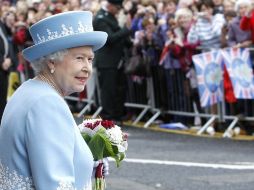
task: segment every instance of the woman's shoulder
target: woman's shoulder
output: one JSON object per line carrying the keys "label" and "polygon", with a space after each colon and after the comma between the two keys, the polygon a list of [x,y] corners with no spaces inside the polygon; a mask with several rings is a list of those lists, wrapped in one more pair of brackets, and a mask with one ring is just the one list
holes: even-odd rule
{"label": "woman's shoulder", "polygon": [[41,81],[34,79],[29,79],[29,80],[25,82],[18,88],[14,94],[14,96],[17,96],[27,98],[31,101],[31,100],[36,99],[44,98],[47,96],[52,96],[53,99],[57,98],[61,98],[62,99],[54,89],[48,84],[42,81]]}
{"label": "woman's shoulder", "polygon": [[22,84],[15,92],[9,100],[7,106],[8,107],[17,107],[15,108],[21,107],[23,111],[24,110],[28,110],[27,111],[31,108],[38,105],[38,104],[43,105],[44,102],[48,102],[47,103],[51,102],[59,107],[63,107],[67,109],[68,106],[67,106],[65,101],[64,100],[52,87],[45,83],[41,81],[30,79]]}

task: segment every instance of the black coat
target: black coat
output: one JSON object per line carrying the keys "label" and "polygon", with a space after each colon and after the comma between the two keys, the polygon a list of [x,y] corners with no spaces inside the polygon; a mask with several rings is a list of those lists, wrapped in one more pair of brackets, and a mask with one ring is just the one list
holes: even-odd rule
{"label": "black coat", "polygon": [[120,28],[120,27],[117,20],[114,15],[113,15],[102,9],[98,11],[98,12],[94,19],[93,24],[95,32],[96,31],[103,31],[107,33],[108,34],[108,38],[105,45],[102,48],[95,52],[95,55],[94,66],[98,68],[117,68],[119,62],[123,56],[124,50],[124,48],[130,46],[131,44],[130,40],[131,30],[127,29],[126,27]]}
{"label": "black coat", "polygon": [[2,27],[2,23],[0,21],[0,28],[1,32],[0,39],[0,122],[2,117],[2,116],[6,103],[7,94],[8,82],[8,76],[9,72],[4,70],[3,70],[2,66],[5,58],[6,58],[6,54],[8,51],[8,50],[4,48],[6,48],[5,43],[9,43],[7,41],[6,35],[5,37],[5,32]]}

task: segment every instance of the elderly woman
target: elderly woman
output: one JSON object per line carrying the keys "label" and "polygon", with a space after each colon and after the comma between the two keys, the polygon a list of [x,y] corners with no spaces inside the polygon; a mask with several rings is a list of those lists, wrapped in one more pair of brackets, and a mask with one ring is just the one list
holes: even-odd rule
{"label": "elderly woman", "polygon": [[[245,31],[240,28],[240,24],[242,17],[244,17],[247,12],[249,7],[251,6],[251,2],[248,0],[237,0],[235,6],[235,11],[237,15],[237,16],[231,19],[227,19],[227,16],[225,16],[227,20],[227,25],[225,25],[226,29],[227,30],[223,29],[222,35],[222,39],[225,38],[226,44],[227,47],[244,48],[249,47],[252,45],[251,36],[251,32],[249,31]],[[232,83],[229,76],[228,72],[225,67],[224,70],[224,81],[223,79],[224,87],[224,92],[225,92],[224,96],[227,103],[229,103],[229,108],[230,114],[237,114],[241,113],[244,109],[243,104],[244,106],[244,101],[242,100],[237,100],[234,94],[233,89]],[[228,11],[224,14],[227,15]]]}
{"label": "elderly woman", "polygon": [[184,84],[185,86],[185,92],[186,94],[190,94],[190,96],[192,100],[196,105],[199,112],[203,111],[200,105],[199,97],[197,87],[197,80],[196,75],[192,61],[192,56],[197,53],[196,49],[199,44],[199,42],[193,43],[189,43],[187,39],[188,34],[190,30],[190,28],[193,23],[193,15],[191,10],[187,8],[181,8],[176,11],[175,18],[176,23],[177,27],[174,30],[174,44],[172,47],[172,55],[178,59],[181,66],[182,71],[185,73],[189,81],[186,80]]}
{"label": "elderly woman", "polygon": [[68,95],[74,92],[80,92],[84,90],[84,87],[92,71],[92,64],[94,56],[94,51],[102,47],[106,41],[107,37],[106,33],[97,31],[93,31],[92,22],[92,13],[84,11],[73,11],[55,15],[42,20],[35,24],[30,28],[30,32],[35,44],[23,51],[25,59],[31,62],[36,74],[36,77],[25,82],[18,88],[7,104],[1,123],[0,134],[0,189],[7,189],[11,190],[24,189],[30,190],[34,189],[38,190],[49,189],[64,189],[91,190],[91,179],[93,168],[93,157],[87,145],[83,139],[78,129],[68,106],[64,100],[64,96]]}
{"label": "elderly woman", "polygon": [[251,32],[249,31],[243,31],[240,27],[241,18],[244,17],[248,10],[248,6],[249,8],[251,6],[251,2],[248,0],[238,0],[235,5],[235,10],[237,14],[237,18],[236,16],[228,25],[228,46],[230,47],[234,46],[235,47],[247,47],[251,46],[252,43],[251,38]]}
{"label": "elderly woman", "polygon": [[189,32],[191,25],[193,21],[193,15],[191,11],[187,8],[182,8],[177,10],[175,14],[175,18],[176,26],[173,32],[171,39],[173,43],[171,46],[172,46],[172,54],[179,60],[182,70],[186,72],[189,68],[191,64],[192,60],[192,56],[195,52],[196,48],[199,43],[189,43],[187,40],[187,36]]}
{"label": "elderly woman", "polygon": [[251,4],[251,6],[248,6],[247,12],[246,13],[242,18],[240,24],[240,28],[245,31],[250,31],[251,33],[252,45],[254,42],[254,0],[248,0],[250,1],[245,0],[245,2],[250,2]]}

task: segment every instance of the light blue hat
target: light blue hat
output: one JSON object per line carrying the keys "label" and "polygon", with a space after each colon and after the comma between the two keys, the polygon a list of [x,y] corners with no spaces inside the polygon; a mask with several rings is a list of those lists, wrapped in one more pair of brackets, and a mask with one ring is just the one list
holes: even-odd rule
{"label": "light blue hat", "polygon": [[93,16],[91,12],[87,11],[70,11],[51,16],[44,19],[38,22],[31,26],[29,30],[33,40],[34,45],[23,50],[23,54],[24,58],[30,62],[35,60],[43,56],[65,49],[76,47],[84,46],[88,45],[93,47],[93,51],[95,51],[102,47],[106,42],[108,36],[106,32],[98,31],[93,31],[92,20]]}

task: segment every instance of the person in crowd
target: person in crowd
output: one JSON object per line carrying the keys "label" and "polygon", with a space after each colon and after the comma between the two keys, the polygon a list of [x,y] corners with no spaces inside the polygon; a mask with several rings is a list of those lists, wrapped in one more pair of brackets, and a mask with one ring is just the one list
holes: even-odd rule
{"label": "person in crowd", "polygon": [[138,4],[136,10],[137,8],[136,13],[132,20],[131,28],[134,34],[136,31],[143,30],[143,26],[142,25],[143,19],[150,18],[152,17],[154,20],[154,15],[156,14],[156,10],[150,5],[148,6],[144,6],[140,4]]}
{"label": "person in crowd", "polygon": [[170,1],[163,2],[163,4],[162,13],[158,14],[157,13],[157,18],[158,32],[162,39],[164,44],[166,42],[168,37],[167,32],[167,31],[174,27],[175,26],[171,26],[173,22],[171,22],[174,18],[175,12],[177,8],[177,4],[174,0],[170,0]]}
{"label": "person in crowd", "polygon": [[92,153],[83,139],[70,110],[64,99],[64,96],[83,91],[86,83],[91,74],[94,56],[94,52],[103,46],[107,39],[107,33],[100,31],[94,31],[92,24],[92,13],[88,11],[69,11],[71,12],[60,13],[42,20],[33,25],[30,29],[30,33],[34,40],[34,45],[23,50],[23,55],[25,59],[31,63],[37,76],[25,82],[17,89],[7,104],[2,118],[0,130],[0,187],[7,189],[34,189],[38,190],[47,189],[78,189],[91,190],[91,179],[94,165]]}
{"label": "person in crowd", "polygon": [[168,50],[172,57],[173,57],[179,61],[179,62],[181,73],[183,73],[185,77],[184,78],[181,82],[181,86],[183,86],[184,96],[189,96],[196,105],[199,112],[203,111],[202,110],[200,104],[197,87],[197,81],[195,72],[192,61],[192,56],[197,53],[196,49],[199,44],[199,42],[195,43],[189,43],[187,39],[187,36],[191,26],[193,22],[193,15],[192,11],[188,8],[181,8],[176,11],[175,16],[175,27],[171,33],[169,33],[169,38],[170,42],[168,45]]}
{"label": "person in crowd", "polygon": [[[226,21],[222,28],[221,35],[221,48],[229,47],[228,46],[228,33],[229,25],[236,16],[237,18],[237,13],[233,10],[227,10],[229,11],[225,11],[224,14],[225,21]],[[241,25],[237,26],[240,27],[240,26]]]}
{"label": "person in crowd", "polygon": [[[240,24],[241,20],[246,14],[248,10],[248,6],[249,8],[251,6],[251,2],[248,0],[237,0],[235,6],[235,12],[238,15],[230,20],[227,19],[226,31],[222,33],[222,38],[223,36],[226,40],[228,48],[229,47],[242,48],[246,48],[251,46],[252,45],[251,36],[251,32],[249,31],[245,31],[240,28]],[[227,102],[232,103],[231,109],[231,113],[236,113],[234,114],[240,113],[240,108],[243,112],[243,108],[241,108],[239,106],[241,106],[244,104],[242,100],[238,100],[238,107],[235,105],[236,101],[233,91],[232,84],[229,82],[230,80],[227,72],[224,68],[224,73],[225,77],[224,78],[225,98]]]}
{"label": "person in crowd", "polygon": [[133,41],[133,47],[132,52],[135,56],[136,53],[142,57],[146,57],[147,70],[143,69],[144,75],[142,76],[149,76],[150,67],[153,65],[157,65],[159,61],[159,56],[161,52],[162,44],[158,37],[156,29],[156,27],[154,19],[155,15],[152,17],[143,19],[142,26],[143,29],[135,32],[135,37]]}
{"label": "person in crowd", "polygon": [[2,22],[0,20],[0,82],[1,80],[0,89],[0,121],[1,119],[7,102],[7,94],[8,82],[9,70],[11,66],[12,63],[11,62],[9,50],[9,45],[6,30],[5,32],[5,28]]}
{"label": "person in crowd", "polygon": [[80,0],[69,0],[68,3],[68,10],[71,11],[77,10],[81,10],[81,4]]}
{"label": "person in crowd", "polygon": [[[211,0],[204,0],[202,1],[201,1],[198,8],[199,12],[197,15],[198,17],[195,23],[192,25],[187,37],[188,42],[191,43],[195,43],[199,42],[200,46],[201,52],[205,52],[220,48],[221,46],[221,35],[222,27],[224,26],[225,22],[224,15],[219,13],[215,14],[213,14],[215,5],[213,1]],[[215,104],[210,107],[206,107],[205,112],[213,114],[217,114],[217,105]]]}
{"label": "person in crowd", "polygon": [[0,4],[0,13],[2,14],[6,12],[10,9],[11,5],[11,2],[7,0],[8,1],[4,0],[6,1],[1,1]]}
{"label": "person in crowd", "polygon": [[228,11],[234,11],[235,9],[235,4],[236,0],[224,0],[223,3],[223,11],[224,13]]}
{"label": "person in crowd", "polygon": [[172,54],[179,60],[181,67],[181,69],[185,72],[187,72],[192,64],[192,55],[196,54],[196,49],[199,44],[198,42],[193,44],[190,44],[187,40],[187,36],[193,21],[193,15],[191,11],[187,8],[181,8],[176,11],[175,18],[176,26],[173,31],[173,33],[171,36],[172,43],[171,46]]}
{"label": "person in crowd", "polygon": [[97,70],[99,84],[100,90],[100,97],[101,105],[103,109],[100,115],[104,119],[108,119],[116,121],[121,121],[123,116],[125,115],[124,102],[125,104],[125,84],[126,82],[122,60],[124,52],[124,47],[131,47],[130,36],[132,35],[131,24],[131,19],[127,19],[126,24],[123,28],[120,27],[116,16],[122,7],[122,0],[108,0],[104,6],[100,9],[95,17],[94,22],[94,29],[98,31],[104,31],[108,34],[108,38],[105,46],[95,53],[95,57],[94,66]]}
{"label": "person in crowd", "polygon": [[14,33],[16,28],[16,15],[13,9],[8,10],[3,16],[3,26],[5,29],[9,45],[10,56],[12,63],[12,69],[16,70],[14,69],[17,67],[18,61],[17,55],[18,53],[18,48],[16,44],[14,43],[13,36]]}
{"label": "person in crowd", "polygon": [[251,4],[249,0],[238,0],[235,5],[235,10],[237,14],[238,15],[234,18],[233,18],[231,22],[228,22],[228,45],[229,47],[233,47],[244,48],[249,47],[252,45],[251,36],[251,32],[249,31],[243,31],[240,27],[240,22],[247,12],[249,6],[250,8]]}
{"label": "person in crowd", "polygon": [[2,116],[6,103],[8,88],[9,75],[10,71],[14,71],[16,70],[17,62],[17,54],[18,52],[17,47],[13,42],[13,33],[15,22],[15,14],[13,11],[8,9],[3,14],[1,18],[0,25],[2,46],[1,51],[1,57],[0,62],[2,66],[1,67],[1,82],[0,89],[1,87],[0,93],[1,99],[0,118],[1,120]]}
{"label": "person in crowd", "polygon": [[[251,31],[247,30],[245,31],[240,28],[241,20],[247,14],[248,14],[249,7],[251,7],[251,1],[247,0],[237,0],[235,6],[235,10],[237,14],[237,18],[236,16],[228,25],[228,33],[227,37],[228,46],[231,47],[242,48],[246,48],[250,47],[254,44],[253,43],[251,39]],[[230,102],[230,110],[231,114],[233,114],[237,115],[241,117],[251,115],[252,104],[252,100],[244,99],[238,99],[236,103],[236,101],[232,102],[229,101],[232,99],[228,99],[232,96],[225,96],[225,98],[229,97],[228,98],[227,102]],[[239,125],[244,125],[242,126],[246,131],[249,128],[247,124],[244,124],[240,122]],[[253,59],[253,53],[251,50],[250,53],[251,59]],[[224,80],[224,85],[225,83],[228,80]],[[227,92],[226,89],[225,87],[225,92]]]}
{"label": "person in crowd", "polygon": [[210,0],[203,0],[199,5],[199,12],[198,17],[196,22],[192,25],[187,37],[188,41],[191,43],[195,43],[199,42],[201,47],[202,51],[205,51],[213,49],[220,48],[220,40],[221,30],[225,22],[224,16],[221,14],[217,14],[213,15],[213,13],[214,3]]}
{"label": "person in crowd", "polygon": [[[248,7],[248,11],[246,13],[242,18],[240,24],[240,28],[245,31],[249,31],[251,32],[251,36],[252,44],[254,43],[254,13],[253,9],[254,11],[254,6],[252,2],[250,1],[251,2],[251,6]],[[247,0],[246,1],[247,3]]]}
{"label": "person in crowd", "polygon": [[217,13],[223,14],[224,10],[223,1],[225,0],[213,0],[214,5],[213,12],[214,10],[213,14],[219,14]]}

